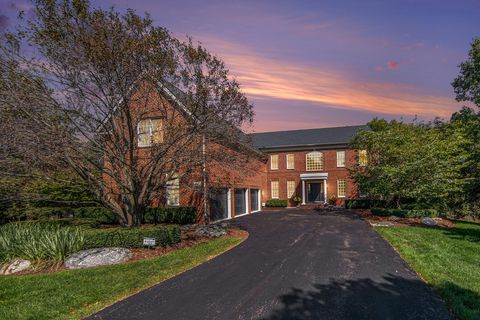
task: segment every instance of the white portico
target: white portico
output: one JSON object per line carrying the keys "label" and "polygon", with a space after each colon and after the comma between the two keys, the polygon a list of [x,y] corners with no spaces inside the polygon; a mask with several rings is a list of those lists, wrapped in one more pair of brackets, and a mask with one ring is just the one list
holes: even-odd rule
{"label": "white portico", "polygon": [[323,173],[306,173],[300,174],[302,185],[302,204],[304,205],[308,203],[327,203],[327,185],[326,181],[328,177],[328,173],[321,172]]}

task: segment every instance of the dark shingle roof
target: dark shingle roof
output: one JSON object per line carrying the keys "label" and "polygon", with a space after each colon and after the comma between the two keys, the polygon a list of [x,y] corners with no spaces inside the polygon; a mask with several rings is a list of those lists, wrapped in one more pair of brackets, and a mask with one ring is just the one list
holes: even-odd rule
{"label": "dark shingle roof", "polygon": [[368,130],[368,126],[364,125],[358,125],[356,126],[350,126],[326,128],[307,129],[301,130],[281,131],[257,133],[251,134],[252,143],[255,148],[261,149],[270,148],[293,147],[298,146],[319,145],[348,144],[357,132],[362,129]]}

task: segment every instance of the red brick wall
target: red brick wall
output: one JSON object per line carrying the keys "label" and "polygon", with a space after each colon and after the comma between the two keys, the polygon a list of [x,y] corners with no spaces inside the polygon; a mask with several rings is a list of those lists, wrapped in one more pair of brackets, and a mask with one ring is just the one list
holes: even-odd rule
{"label": "red brick wall", "polygon": [[[299,174],[306,173],[324,172],[328,173],[327,184],[327,199],[332,195],[337,196],[337,179],[343,179],[347,180],[346,191],[346,198],[355,197],[357,191],[354,183],[349,177],[347,168],[351,167],[355,161],[355,150],[341,149],[321,150],[317,150],[323,153],[323,159],[324,163],[323,170],[319,171],[306,171],[306,154],[311,151],[270,152],[268,153],[267,174],[267,189],[264,195],[263,202],[271,198],[271,181],[279,181],[279,199],[287,199],[287,181],[292,180],[296,182],[296,194],[301,196],[302,190],[302,186]],[[337,167],[336,151],[346,151],[346,167]],[[271,170],[270,155],[279,155],[279,170]],[[286,154],[294,154],[295,162],[295,169],[287,169]],[[339,204],[343,202],[342,197],[336,202]]]}

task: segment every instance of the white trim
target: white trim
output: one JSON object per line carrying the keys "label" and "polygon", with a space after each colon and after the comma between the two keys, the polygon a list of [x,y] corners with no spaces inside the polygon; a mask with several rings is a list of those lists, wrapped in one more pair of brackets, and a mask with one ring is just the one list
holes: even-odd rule
{"label": "white trim", "polygon": [[245,203],[246,213],[248,214],[250,213],[250,209],[249,198],[250,190],[251,189],[247,188],[245,190]]}
{"label": "white trim", "polygon": [[[346,165],[346,151],[344,150],[337,150],[336,153],[336,163],[337,167],[342,168],[344,168]],[[343,153],[343,165],[339,165],[339,153]]]}
{"label": "white trim", "polygon": [[233,219],[244,216],[248,215],[250,213],[242,213],[244,214],[237,215],[234,217],[233,218]]}
{"label": "white trim", "polygon": [[[279,170],[279,155],[277,154],[271,154],[270,157],[270,169],[273,170]],[[276,157],[277,161],[276,159],[276,166],[277,164],[276,168],[273,167],[273,163],[272,158],[275,157]]]}
{"label": "white trim", "polygon": [[227,195],[227,204],[228,202],[227,209],[227,214],[228,218],[226,219],[231,219],[232,217],[232,209],[231,192],[232,188],[228,188]]}
{"label": "white trim", "polygon": [[302,179],[302,205],[305,205],[306,203],[305,188],[305,180]]}
{"label": "white trim", "polygon": [[313,180],[326,179],[328,178],[328,174],[327,172],[324,172],[320,173],[308,173],[300,174],[301,181],[302,180]]}
{"label": "white trim", "polygon": [[328,202],[327,195],[327,180],[325,180],[327,179],[323,180],[324,186],[324,203],[326,204]]}
{"label": "white trim", "polygon": [[[286,169],[289,170],[294,170],[295,168],[295,154],[293,153],[287,153],[285,157],[286,163]],[[293,167],[289,167],[288,165],[289,161],[288,163],[288,156],[291,155],[293,156]]]}

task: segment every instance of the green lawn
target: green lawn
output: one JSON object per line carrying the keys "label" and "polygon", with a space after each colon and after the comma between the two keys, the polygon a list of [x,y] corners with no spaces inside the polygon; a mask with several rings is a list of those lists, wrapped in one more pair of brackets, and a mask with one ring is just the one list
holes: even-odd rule
{"label": "green lawn", "polygon": [[194,267],[223,252],[242,241],[236,238],[218,238],[211,241],[176,251],[161,257],[119,265],[89,269],[66,271],[40,275],[0,277],[0,319],[77,319],[95,312],[123,298]]}
{"label": "green lawn", "polygon": [[436,291],[440,294],[454,313],[461,319],[480,319],[480,223],[457,222],[455,228],[449,229],[442,229],[415,227],[396,227],[388,228],[376,227],[377,231],[390,242],[415,271],[434,287]]}

